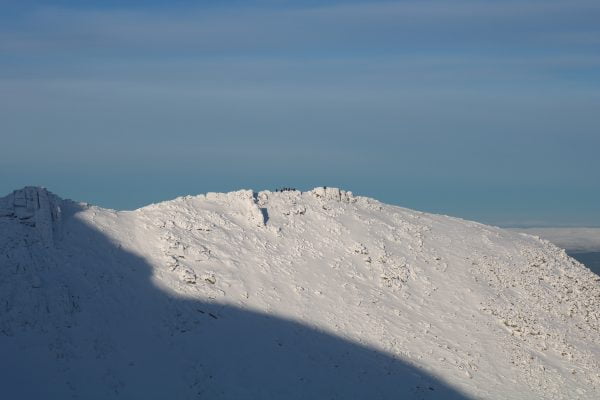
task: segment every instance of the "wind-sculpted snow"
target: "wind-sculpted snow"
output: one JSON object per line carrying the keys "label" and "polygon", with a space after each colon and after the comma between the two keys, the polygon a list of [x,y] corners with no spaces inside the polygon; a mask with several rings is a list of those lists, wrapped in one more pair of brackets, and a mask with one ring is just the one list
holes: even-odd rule
{"label": "wind-sculpted snow", "polygon": [[184,197],[125,213],[62,200],[40,188],[25,188],[0,200],[0,388],[7,398],[162,398],[194,399],[285,398],[394,399],[398,398],[597,399],[600,395],[600,279],[553,245],[537,238],[448,217],[425,214],[384,204],[334,188],[319,188],[309,191],[212,193]]}

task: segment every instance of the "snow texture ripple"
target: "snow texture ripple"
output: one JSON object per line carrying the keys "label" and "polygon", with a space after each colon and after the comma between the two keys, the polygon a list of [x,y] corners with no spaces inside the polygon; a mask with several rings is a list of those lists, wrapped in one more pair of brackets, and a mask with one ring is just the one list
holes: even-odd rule
{"label": "snow texture ripple", "polygon": [[121,399],[228,399],[251,398],[276,399],[407,399],[600,399],[600,278],[548,242],[538,238],[451,217],[427,214],[389,205],[335,188],[317,188],[311,191],[209,193],[184,197],[132,211],[115,211],[61,199],[44,189],[28,187],[0,199],[0,386],[3,399]]}

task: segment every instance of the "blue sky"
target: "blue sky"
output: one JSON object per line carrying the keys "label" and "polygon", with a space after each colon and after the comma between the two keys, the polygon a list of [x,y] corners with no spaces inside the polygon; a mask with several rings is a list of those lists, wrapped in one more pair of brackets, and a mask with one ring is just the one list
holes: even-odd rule
{"label": "blue sky", "polygon": [[27,185],[42,185],[63,196],[118,209],[129,209],[183,194],[251,188],[256,190],[290,186],[306,189],[321,185],[338,186],[391,203],[503,225],[600,225],[600,24],[600,2],[577,0],[427,1],[24,1],[3,1],[0,16],[0,194]]}

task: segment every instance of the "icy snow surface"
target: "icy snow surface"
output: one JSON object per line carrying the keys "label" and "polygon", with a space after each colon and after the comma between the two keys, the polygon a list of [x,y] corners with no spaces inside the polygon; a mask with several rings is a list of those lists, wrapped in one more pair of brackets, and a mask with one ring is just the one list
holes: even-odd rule
{"label": "icy snow surface", "polygon": [[222,399],[254,398],[267,399],[434,399],[600,399],[600,278],[550,243],[535,237],[445,216],[427,214],[385,204],[333,188],[319,188],[303,193],[296,191],[254,193],[248,190],[185,197],[123,213],[61,199],[44,189],[28,187],[0,199],[0,397],[8,399]]}

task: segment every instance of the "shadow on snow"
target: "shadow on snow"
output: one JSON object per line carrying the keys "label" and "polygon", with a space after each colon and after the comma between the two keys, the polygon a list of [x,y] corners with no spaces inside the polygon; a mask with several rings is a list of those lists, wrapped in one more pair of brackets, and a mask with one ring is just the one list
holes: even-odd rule
{"label": "shadow on snow", "polygon": [[[143,259],[121,248],[100,232],[73,217],[75,208],[63,218],[62,233],[56,237],[54,249],[32,243],[28,244],[36,272],[42,283],[38,288],[23,286],[22,292],[12,295],[13,309],[21,308],[20,315],[29,320],[0,335],[0,350],[3,354],[0,369],[0,389],[6,399],[60,398],[187,399],[403,399],[466,399],[464,395],[422,370],[392,356],[296,322],[274,316],[219,304],[174,297],[152,283],[152,267]],[[0,265],[7,268],[19,256],[8,250]]]}

